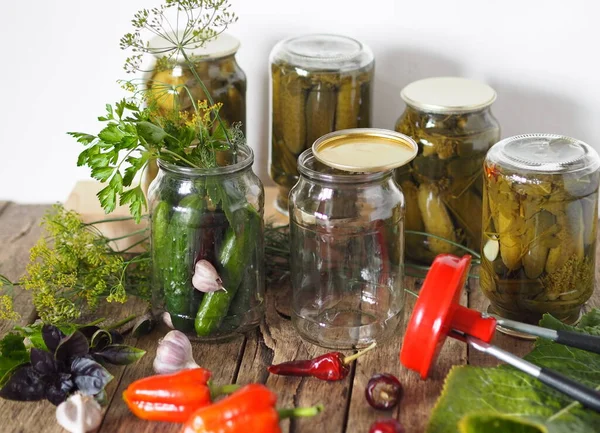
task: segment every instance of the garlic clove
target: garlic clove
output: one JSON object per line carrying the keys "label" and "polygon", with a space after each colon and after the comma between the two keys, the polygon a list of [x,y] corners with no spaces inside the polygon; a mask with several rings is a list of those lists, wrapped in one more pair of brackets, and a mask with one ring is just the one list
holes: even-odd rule
{"label": "garlic clove", "polygon": [[184,369],[197,368],[200,366],[193,360],[192,347],[190,342],[185,334],[177,330],[173,330],[166,334],[164,338],[159,341],[155,358],[153,364],[154,371],[159,374],[165,374],[174,373]]}
{"label": "garlic clove", "polygon": [[175,329],[171,319],[171,317],[169,313],[165,311],[162,315],[162,320],[168,328],[173,329],[171,330]]}
{"label": "garlic clove", "polygon": [[102,409],[92,396],[86,396],[79,393],[75,393],[57,407],[56,412],[56,417],[58,424],[71,433],[84,433],[92,431],[98,428],[102,420]]}
{"label": "garlic clove", "polygon": [[491,262],[493,262],[498,257],[499,251],[499,241],[495,239],[489,239],[485,244],[483,248],[483,252],[485,257]]}
{"label": "garlic clove", "polygon": [[199,260],[196,264],[194,274],[192,278],[192,285],[198,290],[205,293],[218,291],[219,290],[224,290],[221,279],[213,265],[208,260]]}

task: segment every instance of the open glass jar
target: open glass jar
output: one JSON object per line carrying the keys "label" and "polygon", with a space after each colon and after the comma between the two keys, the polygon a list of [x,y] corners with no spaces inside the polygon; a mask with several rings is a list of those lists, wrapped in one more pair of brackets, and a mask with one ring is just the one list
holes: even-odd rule
{"label": "open glass jar", "polygon": [[574,323],[579,317],[581,306],[590,298],[594,288],[596,238],[598,215],[598,189],[600,181],[600,158],[592,148],[583,142],[567,137],[549,134],[528,134],[505,139],[491,148],[484,162],[483,250],[479,282],[483,292],[491,301],[490,311],[505,318],[537,324],[543,313],[548,313],[565,322]]}
{"label": "open glass jar", "polygon": [[[376,172],[356,172],[342,171],[323,164],[316,159],[311,148],[302,153],[298,161],[300,179],[291,191],[289,206],[291,242],[291,274],[293,294],[293,324],[303,338],[320,346],[342,349],[365,347],[374,341],[384,340],[394,334],[401,319],[404,305],[403,273],[403,240],[404,198],[394,179],[392,169]],[[334,137],[335,132],[321,138]]]}
{"label": "open glass jar", "polygon": [[[194,113],[193,105],[208,98],[196,79],[199,78],[207,89],[214,102],[223,104],[219,112],[221,119],[229,126],[235,123],[240,123],[241,130],[245,135],[246,119],[246,92],[247,82],[245,74],[237,62],[235,57],[240,45],[240,41],[228,33],[223,33],[215,39],[208,42],[202,47],[191,51],[190,59],[194,66],[192,70],[184,58],[177,58],[172,60],[156,59],[150,73],[144,79],[150,105],[154,103],[161,114],[168,115],[174,110]],[[144,189],[146,192],[150,183],[156,176],[159,168],[153,160],[149,165],[144,177]],[[153,48],[160,48],[161,44],[167,43],[161,38],[157,38],[150,42]]]}
{"label": "open glass jar", "polygon": [[220,167],[203,169],[181,167],[159,161],[159,174],[148,191],[151,213],[151,247],[153,263],[153,308],[156,314],[165,316],[164,320],[174,328],[196,338],[211,340],[226,338],[235,333],[241,333],[257,325],[263,317],[264,277],[263,220],[264,193],[262,184],[252,170],[253,152],[248,146],[240,146],[237,153],[238,162]]}
{"label": "open glass jar", "polygon": [[396,124],[395,130],[413,138],[419,146],[419,155],[408,165],[396,170],[396,178],[405,195],[407,204],[406,230],[426,232],[438,237],[406,234],[407,258],[429,265],[436,255],[443,253],[461,254],[460,248],[439,238],[464,245],[472,249],[478,249],[481,241],[482,185],[482,163],[487,151],[500,137],[500,126],[491,112],[491,105],[496,97],[494,90],[485,84],[462,78],[450,77],[424,79],[411,83],[402,90],[401,96],[407,106]]}
{"label": "open glass jar", "polygon": [[297,158],[303,151],[311,146],[316,139],[330,132],[343,129],[370,127],[374,69],[374,59],[371,50],[365,45],[353,39],[339,35],[317,34],[291,38],[279,42],[273,49],[270,56],[271,74],[271,129],[270,176],[280,188],[275,207],[283,213],[287,213],[289,190],[298,182]]}

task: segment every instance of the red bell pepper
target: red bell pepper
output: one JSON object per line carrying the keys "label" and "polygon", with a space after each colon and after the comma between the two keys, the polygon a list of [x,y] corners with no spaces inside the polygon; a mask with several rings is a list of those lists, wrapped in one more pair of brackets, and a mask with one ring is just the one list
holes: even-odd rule
{"label": "red bell pepper", "polygon": [[[211,388],[208,382],[211,376],[210,371],[202,368],[195,368],[180,371],[176,373],[151,376],[134,382],[124,391],[123,398],[131,411],[138,417],[145,420],[184,423],[197,409],[211,404],[213,396],[217,390]],[[219,394],[230,392],[240,387],[236,385],[229,385],[218,389]]]}
{"label": "red bell pepper", "polygon": [[277,396],[262,384],[251,384],[246,386],[224,399],[212,405],[198,409],[183,426],[182,433],[280,433],[279,420],[288,417],[313,416],[323,410],[322,406],[277,411],[275,407]]}

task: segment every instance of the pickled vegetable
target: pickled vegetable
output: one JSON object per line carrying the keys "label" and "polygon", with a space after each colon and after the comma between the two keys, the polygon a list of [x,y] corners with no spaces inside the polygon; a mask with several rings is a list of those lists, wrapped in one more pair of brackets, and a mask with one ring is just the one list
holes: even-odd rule
{"label": "pickled vegetable", "polygon": [[[495,257],[483,253],[480,274],[480,285],[484,293],[491,301],[491,310],[504,317],[534,323],[538,321],[543,313],[550,313],[566,323],[578,320],[580,308],[591,295],[594,281],[594,262],[596,243],[598,173],[582,174],[578,180],[582,185],[569,184],[568,191],[561,175],[544,174],[504,169],[486,162],[484,189],[486,196],[483,219],[484,242],[498,240],[500,253]],[[583,187],[590,184],[595,185],[595,189]]]}
{"label": "pickled vegetable", "polygon": [[[488,109],[462,114],[440,114],[423,112],[408,106],[396,125],[395,130],[413,138],[419,146],[419,154],[408,166],[397,170],[396,179],[402,185],[413,184],[425,195],[431,196],[428,209],[429,215],[420,215],[424,223],[420,229],[417,222],[411,229],[407,225],[407,230],[425,231],[462,244],[473,249],[479,249],[481,244],[482,224],[482,165],[487,151],[499,138],[500,132],[498,124]],[[406,256],[413,261],[429,264],[438,253],[445,252],[458,253],[458,248],[444,241],[430,237],[406,234]],[[411,213],[422,212],[424,203],[419,202],[414,194],[406,193],[407,224],[417,220]],[[520,254],[507,257],[509,264],[515,267],[521,260]],[[505,242],[511,242],[517,251],[517,240],[505,238]],[[507,244],[506,254],[510,254]]]}
{"label": "pickled vegetable", "polygon": [[366,67],[352,71],[336,72],[308,70],[281,61],[271,64],[272,120],[270,175],[279,187],[280,191],[277,201],[280,208],[287,209],[287,196],[291,188],[299,179],[296,165],[297,157],[323,135],[341,129],[371,126],[371,110],[373,67],[372,63]]}

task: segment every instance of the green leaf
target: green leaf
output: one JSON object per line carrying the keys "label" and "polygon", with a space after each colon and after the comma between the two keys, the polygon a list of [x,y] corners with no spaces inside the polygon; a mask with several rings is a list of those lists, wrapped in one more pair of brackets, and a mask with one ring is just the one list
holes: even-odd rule
{"label": "green leaf", "polygon": [[123,189],[123,180],[122,176],[119,171],[116,171],[114,175],[111,179],[109,183],[109,184],[113,189],[117,193],[121,193]]}
{"label": "green leaf", "polygon": [[98,134],[98,138],[105,142],[114,144],[118,143],[122,140],[125,135],[119,128],[117,124],[111,123]]}
{"label": "green leaf", "polygon": [[93,142],[96,138],[96,137],[90,134],[78,132],[67,132],[67,134],[77,139],[77,142],[87,145]]}
{"label": "green leaf", "polygon": [[137,131],[140,136],[149,143],[155,145],[161,143],[168,135],[162,128],[149,122],[146,121],[142,121],[137,124]]}
{"label": "green leaf", "polygon": [[135,219],[137,224],[141,219],[142,211],[146,206],[146,201],[145,196],[140,186],[138,186],[127,191],[126,191],[121,195],[120,202],[121,205],[129,204],[130,213]]}
{"label": "green leaf", "polygon": [[116,204],[116,193],[114,189],[109,185],[108,185],[97,193],[97,195],[100,201],[101,205],[107,214],[115,210]]}
{"label": "green leaf", "polygon": [[[597,432],[600,424],[600,414],[584,408],[578,403],[527,375],[507,365],[494,368],[487,368],[468,366],[454,367],[447,376],[443,391],[433,411],[427,432],[458,432],[463,433],[486,432],[501,433],[524,432],[556,433],[569,432],[587,433]],[[533,350],[524,358],[538,366],[552,369],[593,388],[600,389],[600,355],[566,346],[542,339],[538,339]],[[539,324],[552,329],[562,329],[596,335],[600,335],[600,310],[595,309],[582,317],[578,327],[566,325],[546,314]]]}
{"label": "green leaf", "polygon": [[92,177],[102,182],[106,181],[110,178],[114,171],[114,167],[96,167],[92,169],[91,174]]}
{"label": "green leaf", "polygon": [[9,333],[0,340],[0,387],[4,385],[8,380],[12,372],[18,367],[28,362],[29,362],[29,354],[23,342],[23,336],[11,333]]}
{"label": "green leaf", "polygon": [[146,351],[133,347],[125,345],[109,345],[101,351],[97,352],[93,355],[98,361],[117,365],[127,365],[135,362],[145,355]]}

